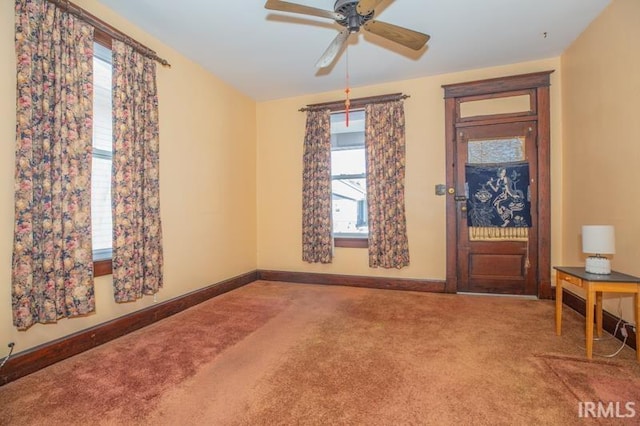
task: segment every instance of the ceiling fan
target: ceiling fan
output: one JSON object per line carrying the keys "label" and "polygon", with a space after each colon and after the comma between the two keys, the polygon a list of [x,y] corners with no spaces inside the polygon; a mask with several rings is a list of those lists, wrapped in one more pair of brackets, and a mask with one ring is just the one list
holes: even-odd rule
{"label": "ceiling fan", "polygon": [[420,50],[429,40],[430,36],[416,31],[384,22],[374,20],[375,8],[384,0],[336,0],[333,11],[325,10],[289,2],[277,0],[267,0],[265,7],[267,9],[308,15],[332,19],[345,28],[337,35],[317,62],[315,67],[322,68],[330,65],[345,45],[350,34],[359,32],[360,28],[414,50]]}

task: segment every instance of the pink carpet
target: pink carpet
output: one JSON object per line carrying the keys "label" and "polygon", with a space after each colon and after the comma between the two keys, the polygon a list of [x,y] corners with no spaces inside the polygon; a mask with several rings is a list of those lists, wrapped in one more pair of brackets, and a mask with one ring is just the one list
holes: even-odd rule
{"label": "pink carpet", "polygon": [[[350,424],[519,425],[640,424],[640,370],[633,351],[626,347],[616,359],[585,361],[583,348],[584,318],[565,307],[564,336],[555,337],[553,320],[554,302],[510,298],[436,294],[258,281],[92,350],[0,387],[1,425],[96,424],[199,425]],[[637,405],[637,417],[616,419],[580,419],[578,403],[587,401],[630,401]],[[615,351],[619,341],[596,342],[596,351]]]}

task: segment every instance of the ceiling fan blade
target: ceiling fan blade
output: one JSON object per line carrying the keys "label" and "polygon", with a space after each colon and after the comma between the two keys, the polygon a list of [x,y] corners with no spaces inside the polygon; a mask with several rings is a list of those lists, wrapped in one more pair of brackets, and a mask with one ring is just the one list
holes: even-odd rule
{"label": "ceiling fan blade", "polygon": [[265,7],[267,9],[309,15],[338,20],[344,19],[344,16],[335,12],[297,4],[278,0],[267,0]]}
{"label": "ceiling fan blade", "polygon": [[356,9],[359,14],[364,16],[368,15],[375,10],[375,8],[384,0],[360,0],[358,4]]}
{"label": "ceiling fan blade", "polygon": [[323,54],[317,62],[316,65],[317,68],[323,68],[329,66],[334,60],[338,54],[342,49],[346,43],[350,33],[348,29],[345,29],[337,35]]}
{"label": "ceiling fan blade", "polygon": [[373,20],[367,22],[363,25],[364,29],[375,34],[407,47],[415,50],[419,50],[426,44],[430,37],[429,35],[391,24],[384,22]]}

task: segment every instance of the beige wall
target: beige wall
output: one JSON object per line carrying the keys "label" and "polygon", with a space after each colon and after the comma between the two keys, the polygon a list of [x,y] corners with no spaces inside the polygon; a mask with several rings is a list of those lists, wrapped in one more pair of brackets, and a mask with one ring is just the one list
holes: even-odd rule
{"label": "beige wall", "polygon": [[[584,260],[579,249],[579,227],[584,223],[606,222],[616,225],[618,254],[613,259],[614,268],[640,275],[633,244],[640,234],[640,225],[633,215],[640,205],[634,184],[639,181],[640,168],[631,163],[640,156],[640,144],[633,142],[640,132],[636,95],[640,95],[640,53],[632,45],[640,36],[640,3],[635,0],[615,0],[562,57],[352,89],[353,98],[401,91],[412,96],[405,101],[407,140],[406,200],[411,266],[400,270],[369,269],[365,249],[337,248],[333,265],[313,265],[301,262],[301,162],[305,115],[297,110],[305,104],[343,99],[343,89],[256,104],[206,71],[91,0],[75,0],[81,6],[157,50],[173,64],[172,69],[159,68],[158,79],[160,101],[162,211],[165,248],[165,288],[157,295],[160,302],[256,268],[295,271],[445,280],[445,199],[434,195],[434,184],[444,183],[444,109],[442,85],[539,71],[556,70],[551,76],[552,264],[579,264]],[[96,283],[97,313],[86,318],[62,320],[56,325],[36,325],[26,332],[19,332],[11,325],[10,294],[10,272],[13,225],[13,184],[15,93],[15,63],[13,47],[13,3],[0,1],[0,136],[4,141],[0,161],[0,239],[0,290],[6,295],[0,298],[0,354],[8,341],[16,341],[18,352],[154,304],[150,296],[131,304],[115,305],[111,294],[110,277],[100,277]],[[606,207],[606,199],[614,199],[613,207]]]}
{"label": "beige wall", "polygon": [[[562,55],[562,76],[564,132],[564,153],[563,172],[564,176],[563,263],[569,265],[582,265],[585,259],[581,251],[581,226],[585,224],[613,224],[616,232],[616,253],[612,259],[612,269],[640,276],[640,261],[638,245],[640,238],[640,191],[638,187],[640,180],[640,112],[638,101],[640,97],[640,50],[637,45],[640,38],[640,2],[636,0],[614,0],[605,10]],[[609,298],[604,306],[617,315],[618,296],[604,296]],[[632,319],[630,297],[623,304],[625,319]]]}
{"label": "beige wall", "polygon": [[434,195],[434,185],[445,182],[444,106],[442,85],[482,79],[550,70],[556,70],[551,76],[551,112],[552,130],[551,147],[553,184],[552,191],[552,262],[558,264],[561,244],[559,228],[561,221],[561,118],[560,63],[558,58],[397,82],[353,89],[352,98],[399,92],[411,95],[405,102],[407,163],[406,168],[406,209],[411,266],[400,270],[369,269],[366,249],[336,248],[334,262],[329,265],[307,264],[301,260],[301,226],[302,144],[304,136],[305,114],[298,111],[300,107],[312,103],[340,100],[344,95],[343,90],[261,103],[257,107],[258,144],[258,267],[262,269],[445,280],[446,276],[445,241],[445,197]]}
{"label": "beige wall", "polygon": [[[252,270],[256,269],[256,128],[255,123],[256,103],[233,89],[194,63],[142,32],[107,9],[89,0],[73,0],[79,5],[156,50],[172,64],[172,68],[158,68],[161,144],[161,209],[163,224],[165,256],[165,287],[156,295],[159,302]],[[113,301],[110,276],[96,279],[96,313],[85,318],[65,319],[54,325],[36,325],[24,333],[12,327],[10,292],[13,227],[13,172],[15,128],[15,71],[13,2],[1,1],[0,8],[0,138],[3,142],[0,147],[0,295],[0,355],[4,354],[9,341],[16,342],[16,351],[21,351],[148,306],[154,303],[152,297],[146,297],[135,303],[117,304]]]}

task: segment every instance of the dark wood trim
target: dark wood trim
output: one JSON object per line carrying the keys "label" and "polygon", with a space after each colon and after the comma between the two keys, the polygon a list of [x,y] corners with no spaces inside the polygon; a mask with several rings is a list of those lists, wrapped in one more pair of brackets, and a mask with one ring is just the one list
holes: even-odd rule
{"label": "dark wood trim", "polygon": [[258,271],[252,271],[166,301],[76,333],[17,354],[10,358],[0,372],[0,386],[48,366],[117,338],[168,317],[207,300],[255,281],[258,276]]}
{"label": "dark wood trim", "polygon": [[442,86],[445,92],[445,98],[454,98],[494,93],[509,92],[549,86],[549,75],[555,71],[547,71],[513,76],[503,77],[463,83],[451,84]]}
{"label": "dark wood trim", "polygon": [[[393,101],[407,99],[410,96],[400,93],[393,93],[395,94],[390,94],[366,97],[350,99],[350,108],[351,110],[364,108],[367,104],[374,103],[390,102]],[[338,101],[334,101],[321,103],[311,104],[299,109],[299,111],[304,112],[310,110],[329,109],[332,111],[340,111],[345,109],[345,100],[340,100]]]}
{"label": "dark wood trim", "polygon": [[483,122],[487,122],[489,124],[496,124],[501,122],[505,123],[527,121],[535,120],[537,115],[538,114],[530,112],[524,113],[519,112],[517,113],[509,113],[466,117],[458,119],[457,127],[476,126]]}
{"label": "dark wood trim", "polygon": [[509,117],[489,118],[494,116],[481,116],[471,117],[475,120],[460,121],[455,124],[456,129],[486,125],[503,124],[522,122],[536,121],[538,117],[537,115],[533,115],[529,116],[525,115],[518,116]]}
{"label": "dark wood trim", "polygon": [[551,285],[551,201],[551,177],[550,146],[551,133],[550,126],[550,95],[549,86],[539,87],[537,96],[538,106],[538,130],[537,134],[538,142],[537,150],[538,154],[538,214],[538,297],[545,299],[553,298],[553,293]]}
{"label": "dark wood trim", "polygon": [[[584,316],[586,315],[586,303],[585,299],[563,288],[563,303],[575,311]],[[608,312],[603,310],[603,329],[613,335],[616,325],[620,318]],[[633,331],[632,327],[626,327],[628,332],[627,345],[633,349],[637,349],[637,333]],[[621,341],[625,341],[619,330],[615,337]],[[624,320],[622,323],[627,324]]]}
{"label": "dark wood trim", "polygon": [[456,203],[454,198],[455,192],[455,165],[457,153],[456,150],[456,125],[455,120],[456,102],[455,98],[448,98],[444,100],[446,113],[445,120],[445,141],[446,147],[445,162],[446,160],[445,177],[447,190],[446,201],[446,214],[447,218],[446,223],[446,293],[456,293],[458,281],[457,266],[457,227],[455,215],[456,213]]}
{"label": "dark wood trim", "polygon": [[95,30],[94,28],[94,42],[98,43],[110,49],[112,49],[112,37],[108,34],[107,33],[96,28]]}
{"label": "dark wood trim", "polygon": [[112,273],[112,260],[110,259],[106,259],[104,260],[94,261],[93,265],[94,269],[94,277],[96,277],[113,274]]}
{"label": "dark wood trim", "polygon": [[435,292],[440,293],[445,292],[445,281],[414,279],[392,278],[362,276],[342,275],[298,272],[265,270],[258,270],[258,280],[311,284],[336,285],[380,289],[401,290],[427,292]]}
{"label": "dark wood trim", "polygon": [[342,248],[368,248],[368,238],[354,238],[338,237],[334,237],[334,246]]}

